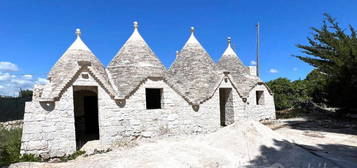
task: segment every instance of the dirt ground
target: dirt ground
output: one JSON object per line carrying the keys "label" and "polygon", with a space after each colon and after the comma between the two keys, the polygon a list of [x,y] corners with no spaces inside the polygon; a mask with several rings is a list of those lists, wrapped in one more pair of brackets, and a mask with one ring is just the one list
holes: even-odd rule
{"label": "dirt ground", "polygon": [[74,160],[62,163],[19,163],[9,166],[13,168],[38,167],[54,168],[81,167],[110,168],[123,167],[127,168],[140,167],[150,167],[154,168],[161,167],[175,167],[179,168],[184,167],[193,167],[198,168],[202,167],[211,168],[219,168],[217,167],[230,168],[244,167],[255,168],[267,167],[276,168],[306,167],[323,168],[330,168],[341,167],[328,160],[319,156],[313,154],[289,141],[271,129],[256,121],[238,121],[231,125],[225,127],[214,133],[194,136],[168,137],[146,142],[138,142],[138,145],[131,148],[118,148],[106,153],[98,154],[86,157],[80,157]]}
{"label": "dirt ground", "polygon": [[273,130],[292,142],[316,155],[317,156],[328,159],[340,167],[349,168],[353,168],[357,167],[357,126],[354,121],[344,121],[328,118],[330,119],[319,119],[296,118],[292,119],[277,120],[265,125],[267,125],[273,129]]}

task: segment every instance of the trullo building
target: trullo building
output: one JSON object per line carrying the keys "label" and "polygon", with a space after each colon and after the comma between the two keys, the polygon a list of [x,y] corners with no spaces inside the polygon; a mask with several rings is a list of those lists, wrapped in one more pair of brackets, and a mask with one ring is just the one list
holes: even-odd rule
{"label": "trullo building", "polygon": [[168,71],[139,33],[137,23],[134,23],[134,31],[106,68],[81,39],[79,28],[76,32],[77,38],[53,66],[48,75],[49,84],[43,85],[35,85],[34,90],[33,101],[26,102],[21,149],[21,153],[34,154],[49,157],[61,156],[72,153],[78,149],[89,140],[96,140],[105,145],[110,145],[125,138],[150,137],[166,134],[174,135],[208,133],[241,119],[250,119],[257,120],[275,118],[275,108],[272,93],[266,85],[256,76],[255,67],[245,67],[235,52],[231,47],[229,38],[227,47],[218,63],[214,62],[195,36],[193,28],[190,36],[183,48],[176,54],[176,59]]}

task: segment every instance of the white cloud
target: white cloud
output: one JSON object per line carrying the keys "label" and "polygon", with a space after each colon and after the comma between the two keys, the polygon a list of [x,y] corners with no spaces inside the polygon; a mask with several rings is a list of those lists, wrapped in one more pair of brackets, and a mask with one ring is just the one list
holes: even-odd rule
{"label": "white cloud", "polygon": [[12,78],[11,83],[17,84],[19,86],[23,86],[32,85],[33,82],[31,80],[25,79],[13,79]]}
{"label": "white cloud", "polygon": [[43,85],[49,83],[49,81],[47,79],[43,78],[38,78],[36,82],[36,84],[40,84]]}
{"label": "white cloud", "polygon": [[271,73],[278,73],[278,70],[273,68],[272,68],[268,71]]}
{"label": "white cloud", "polygon": [[0,89],[4,89],[5,87],[1,85],[0,84]]}
{"label": "white cloud", "polygon": [[6,81],[11,79],[13,77],[8,73],[1,73],[0,71],[0,81]]}
{"label": "white cloud", "polygon": [[14,64],[10,62],[0,62],[0,71],[7,72],[14,72],[19,70],[17,66],[17,65]]}
{"label": "white cloud", "polygon": [[23,75],[23,78],[26,79],[32,79],[32,75],[28,74],[27,75]]}
{"label": "white cloud", "polygon": [[295,67],[294,66],[293,71],[298,71],[298,69],[299,68]]}
{"label": "white cloud", "polygon": [[252,65],[256,65],[257,64],[256,61],[252,60],[253,61],[250,61],[251,66]]}

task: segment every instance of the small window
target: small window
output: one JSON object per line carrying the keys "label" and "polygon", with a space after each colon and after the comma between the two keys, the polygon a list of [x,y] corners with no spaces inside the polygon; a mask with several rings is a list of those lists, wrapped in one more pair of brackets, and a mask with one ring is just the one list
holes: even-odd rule
{"label": "small window", "polygon": [[256,91],[256,104],[259,105],[264,105],[264,91]]}
{"label": "small window", "polygon": [[160,88],[146,88],[146,109],[161,109],[162,99],[162,89]]}

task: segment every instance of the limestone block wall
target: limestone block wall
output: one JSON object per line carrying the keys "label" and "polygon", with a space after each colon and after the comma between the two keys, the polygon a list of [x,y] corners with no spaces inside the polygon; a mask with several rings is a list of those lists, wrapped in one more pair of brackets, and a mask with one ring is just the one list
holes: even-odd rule
{"label": "limestone block wall", "polygon": [[[234,120],[251,118],[257,120],[267,118],[275,118],[275,112],[273,99],[264,85],[258,85],[252,91],[247,101],[249,104],[243,102],[241,97],[233,87],[229,80],[223,80],[219,87],[211,98],[201,104],[198,109],[194,109],[184,98],[177,93],[161,79],[148,79],[128,98],[122,102],[113,99],[97,81],[87,72],[83,71],[76,78],[70,87],[65,90],[59,101],[52,103],[41,103],[35,100],[26,103],[25,111],[21,153],[31,153],[48,157],[61,156],[72,153],[76,150],[73,96],[73,86],[97,86],[98,100],[98,109],[99,131],[100,142],[104,144],[111,144],[124,138],[134,138],[139,136],[148,137],[158,136],[164,134],[174,135],[187,134],[195,134],[213,132],[220,128],[220,115],[219,88],[232,88],[232,105],[234,112]],[[162,109],[146,109],[146,101],[145,88],[161,88],[163,92],[162,95]],[[265,104],[262,106],[254,105],[255,101],[255,90],[264,90]]]}
{"label": "limestone block wall", "polygon": [[[250,91],[249,96],[247,99],[247,106],[246,111],[248,116],[246,117],[248,118],[256,120],[267,119],[274,119],[276,118],[275,113],[275,107],[273,95],[270,94],[266,86],[262,84],[261,85],[257,85]],[[264,103],[261,105],[257,104],[256,101],[256,91],[263,91],[263,95]]]}
{"label": "limestone block wall", "polygon": [[44,157],[61,156],[65,154],[71,153],[75,151],[76,147],[75,138],[74,119],[73,110],[73,99],[72,88],[70,87],[62,96],[60,101],[53,103],[41,103],[35,100],[31,102],[26,102],[25,107],[24,121],[23,128],[21,149],[21,153],[34,154],[40,155]]}
{"label": "limestone block wall", "polygon": [[[126,103],[119,104],[112,100],[108,100],[105,105],[100,105],[101,111],[104,111],[105,124],[102,125],[105,133],[103,140],[106,143],[112,143],[126,137],[132,138],[138,136],[150,137],[165,134],[172,134],[176,135],[181,134],[194,134],[211,132],[220,128],[219,92],[218,91],[207,101],[200,105],[199,109],[195,111],[190,104],[186,101],[162,80],[147,79],[125,102]],[[162,109],[146,109],[146,105],[145,88],[160,88],[163,90],[162,97]],[[230,83],[229,82],[221,85],[220,87],[225,87],[232,88],[233,99],[233,106],[235,109],[236,115],[239,116],[243,109],[243,103],[241,99]]]}
{"label": "limestone block wall", "polygon": [[[52,103],[42,103],[35,99],[31,102],[26,102],[25,107],[24,121],[23,128],[21,148],[21,154],[27,153],[28,154],[34,154],[46,157],[51,157],[62,156],[66,154],[70,154],[76,151],[75,123],[74,118],[73,86],[98,86],[98,104],[104,104],[110,97],[100,85],[95,81],[93,77],[86,72],[80,72],[80,74],[74,82],[64,92],[60,98],[60,100]],[[102,110],[98,109],[99,121],[99,131],[101,137],[103,131],[101,126],[104,119],[101,114]],[[82,74],[87,74],[88,78],[83,78]]]}

